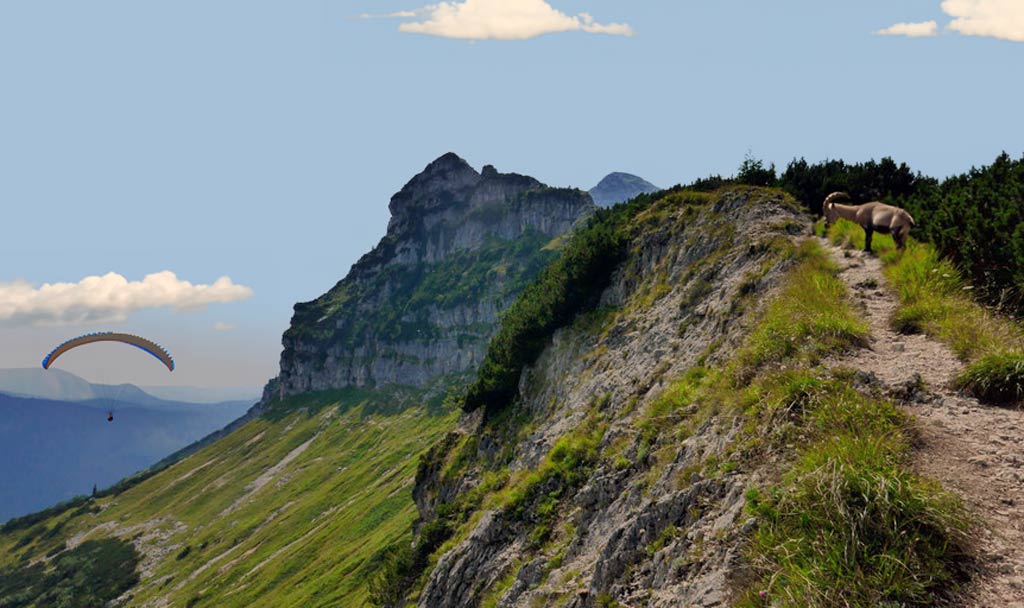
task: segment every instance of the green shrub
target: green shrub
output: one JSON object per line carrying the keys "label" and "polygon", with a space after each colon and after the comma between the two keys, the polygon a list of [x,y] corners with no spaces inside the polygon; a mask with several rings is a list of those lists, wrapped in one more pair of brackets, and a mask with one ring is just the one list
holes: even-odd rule
{"label": "green shrub", "polygon": [[990,164],[944,180],[941,185],[925,188],[908,200],[906,205],[920,225],[914,229],[915,237],[932,243],[940,256],[951,258],[961,267],[984,301],[1018,313],[1024,313],[1024,157],[1016,161],[1004,152]]}
{"label": "green shrub", "polygon": [[1020,403],[1024,398],[1024,354],[1019,353],[1000,353],[987,355],[965,369],[957,379],[957,386],[983,401],[999,404]]}
{"label": "green shrub", "polygon": [[626,227],[630,219],[651,205],[653,198],[642,196],[627,203],[600,210],[572,235],[559,258],[542,271],[536,280],[524,289],[503,316],[500,329],[490,343],[476,380],[468,389],[463,400],[464,411],[472,411],[484,405],[495,411],[503,407],[514,398],[522,370],[535,361],[555,330],[568,324],[580,313],[595,308],[600,295],[610,281],[613,270],[625,256],[627,240]]}
{"label": "green shrub", "polygon": [[936,180],[915,173],[904,163],[897,164],[893,159],[886,157],[877,162],[873,160],[862,163],[849,164],[841,160],[829,160],[812,164],[803,159],[793,160],[779,178],[779,186],[803,203],[812,214],[821,215],[821,203],[827,195],[836,191],[848,192],[855,201],[885,200],[891,202],[903,200],[935,184]]}
{"label": "green shrub", "polygon": [[48,570],[44,569],[42,564],[24,565],[14,569],[0,571],[0,606],[11,608],[34,606],[44,606],[56,608],[92,608],[105,605],[135,585],[139,581],[136,572],[139,556],[132,544],[120,539],[109,538],[87,541],[76,547],[55,556]]}
{"label": "green shrub", "polygon": [[[820,215],[823,199],[833,191],[846,191],[856,203],[877,200],[903,207],[913,215],[917,224],[912,231],[914,238],[931,243],[940,257],[949,258],[963,269],[964,275],[978,291],[984,301],[1019,314],[1024,313],[1024,158],[1015,161],[1004,152],[989,165],[941,181],[912,172],[905,164],[897,165],[891,158],[855,164],[834,160],[811,164],[802,159],[791,162],[779,180],[779,185],[801,202],[813,215]],[[860,231],[859,247],[863,247],[863,231]]]}

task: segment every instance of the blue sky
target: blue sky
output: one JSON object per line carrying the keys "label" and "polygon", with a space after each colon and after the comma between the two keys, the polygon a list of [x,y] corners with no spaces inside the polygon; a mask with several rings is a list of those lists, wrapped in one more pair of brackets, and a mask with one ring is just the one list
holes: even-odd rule
{"label": "blue sky", "polygon": [[858,161],[889,156],[941,177],[989,162],[1004,149],[1016,157],[1024,151],[1020,66],[1024,64],[1024,9],[1018,0],[758,1],[461,0],[430,6],[426,0],[268,1],[11,0],[0,4],[0,199],[4,215],[0,255],[0,367],[35,367],[53,344],[80,332],[113,329],[145,334],[168,346],[179,364],[173,376],[131,350],[100,344],[94,354],[66,355],[63,368],[95,381],[214,386],[260,385],[274,373],[293,302],[312,299],[332,286],[385,233],[389,197],[436,156],[453,150],[475,165],[529,174],[553,185],[590,188],[608,171],[632,171],[663,187],[712,173],[732,173],[748,152],[781,167],[794,157]]}

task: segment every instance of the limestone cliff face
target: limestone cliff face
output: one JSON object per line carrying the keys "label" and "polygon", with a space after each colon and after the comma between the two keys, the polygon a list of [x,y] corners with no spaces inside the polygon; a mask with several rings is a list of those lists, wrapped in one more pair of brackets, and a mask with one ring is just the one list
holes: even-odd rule
{"label": "limestone cliff face", "polygon": [[442,377],[472,370],[484,353],[499,313],[508,306],[518,292],[555,254],[547,245],[595,209],[589,194],[576,190],[550,188],[530,177],[500,173],[489,165],[479,172],[451,152],[432,162],[391,198],[391,217],[386,234],[376,247],[353,266],[348,276],[324,295],[311,302],[297,304],[290,328],[284,334],[280,373],[265,389],[264,400],[305,392],[359,386],[400,385],[425,388]]}
{"label": "limestone cliff face", "polygon": [[[710,475],[708,463],[722,457],[736,429],[729,420],[708,420],[690,433],[661,445],[653,443],[650,429],[674,429],[691,411],[652,417],[651,407],[673,380],[700,362],[712,369],[729,357],[746,331],[747,317],[793,261],[779,252],[809,226],[791,202],[778,192],[737,189],[695,208],[670,196],[635,219],[630,252],[603,295],[600,310],[555,333],[550,345],[521,379],[518,399],[494,422],[481,410],[465,415],[459,427],[422,459],[414,494],[421,516],[420,530],[468,504],[471,511],[448,520],[455,535],[428,574],[417,600],[421,608],[451,608],[482,605],[513,606],[725,606],[728,579],[742,546],[744,492],[752,478],[740,474]],[[505,484],[522,489],[481,499],[488,487]],[[592,469],[580,464],[594,453]]]}

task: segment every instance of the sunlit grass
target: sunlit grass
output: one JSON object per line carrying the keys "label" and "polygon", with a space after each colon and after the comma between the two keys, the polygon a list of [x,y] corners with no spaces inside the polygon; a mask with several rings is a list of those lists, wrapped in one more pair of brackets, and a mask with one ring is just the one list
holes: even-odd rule
{"label": "sunlit grass", "polygon": [[[941,258],[930,245],[909,240],[906,250],[898,251],[890,241],[876,240],[875,251],[885,265],[885,276],[899,297],[900,305],[891,320],[892,328],[901,333],[924,333],[946,343],[969,367],[957,381],[958,385],[983,400],[1004,403],[1018,401],[1023,397],[1021,374],[1018,364],[1024,356],[1024,331],[1019,324],[980,305],[971,296],[972,289],[956,266],[947,259]],[[834,243],[856,247],[863,244],[863,230],[851,222],[840,220],[827,231],[827,238]]]}
{"label": "sunlit grass", "polygon": [[771,338],[797,336],[819,354],[838,352],[862,342],[867,330],[854,319],[834,267],[823,250],[809,246],[800,265],[792,271],[782,292],[767,308],[763,321],[740,353],[740,372],[752,363],[777,362],[757,369],[739,396],[720,390],[720,400],[738,399],[746,419],[744,447],[750,459],[766,452],[793,452],[793,467],[775,485],[748,491],[748,510],[757,517],[757,528],[750,540],[749,559],[760,580],[746,587],[740,606],[875,606],[887,601],[899,606],[933,604],[936,592],[954,581],[966,547],[969,522],[960,503],[936,485],[915,475],[907,465],[910,441],[905,416],[889,402],[857,392],[849,372],[830,373],[818,368],[806,349],[773,346]]}
{"label": "sunlit grass", "polygon": [[799,264],[784,280],[782,293],[768,309],[737,358],[738,365],[748,371],[763,365],[801,354],[812,359],[828,352],[836,352],[866,344],[869,329],[846,306],[835,306],[835,301],[841,301],[846,288],[837,276],[838,270],[814,241],[805,241],[798,252]]}
{"label": "sunlit grass", "polygon": [[[66,522],[54,542],[93,530],[89,538],[101,538],[119,530],[155,525],[167,531],[167,553],[152,564],[153,576],[145,578],[133,591],[136,603],[158,602],[165,597],[171,606],[218,607],[279,606],[367,606],[368,583],[376,571],[385,548],[405,539],[417,513],[410,492],[420,453],[451,429],[454,415],[431,415],[422,407],[380,414],[381,405],[362,407],[367,394],[350,395],[356,402],[323,403],[323,395],[312,396],[309,403],[293,403],[295,410],[275,412],[275,421],[258,418],[230,435],[122,493],[96,501],[103,511],[61,516]],[[32,529],[0,536],[0,567],[49,552],[50,545],[38,538],[18,548],[19,540]],[[260,488],[253,482],[309,441],[308,446]]]}

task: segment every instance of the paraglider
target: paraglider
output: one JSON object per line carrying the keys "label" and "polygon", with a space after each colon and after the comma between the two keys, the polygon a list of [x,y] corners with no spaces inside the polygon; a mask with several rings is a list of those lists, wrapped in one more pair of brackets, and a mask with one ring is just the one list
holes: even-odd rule
{"label": "paraglider", "polygon": [[[87,334],[65,341],[53,349],[42,361],[43,369],[49,369],[56,359],[69,350],[85,345],[105,341],[119,342],[136,347],[153,356],[167,367],[169,371],[174,372],[174,362],[169,352],[159,345],[145,338],[130,334],[111,332],[97,332]],[[112,410],[108,412],[107,421],[112,422],[114,418]]]}
{"label": "paraglider", "polygon": [[162,362],[170,371],[174,371],[174,361],[168,352],[157,344],[147,339],[130,334],[110,332],[96,332],[77,337],[62,343],[52,350],[42,361],[42,367],[47,370],[53,362],[64,353],[74,348],[87,344],[104,341],[111,341],[120,342],[134,346],[150,354]]}

